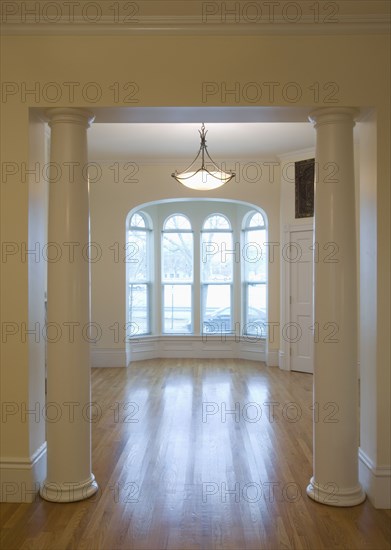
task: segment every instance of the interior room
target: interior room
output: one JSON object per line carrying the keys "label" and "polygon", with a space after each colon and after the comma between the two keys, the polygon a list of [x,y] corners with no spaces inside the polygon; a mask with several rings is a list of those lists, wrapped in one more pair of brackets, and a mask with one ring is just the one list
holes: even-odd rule
{"label": "interior room", "polygon": [[[273,245],[267,262],[267,243],[278,243],[287,225],[312,231],[313,217],[295,218],[295,162],[315,157],[315,132],[310,122],[242,123],[206,122],[208,146],[214,160],[235,172],[235,177],[230,183],[229,202],[224,199],[227,195],[224,188],[211,201],[206,191],[185,199],[181,187],[171,176],[173,171],[190,163],[199,148],[199,130],[204,117],[223,120],[228,112],[210,109],[187,111],[176,110],[184,119],[196,116],[201,122],[183,123],[157,123],[111,124],[95,122],[89,131],[89,155],[92,173],[96,162],[98,167],[95,178],[91,175],[91,239],[107,251],[99,251],[99,261],[92,263],[92,316],[99,325],[107,328],[92,348],[92,365],[101,366],[108,362],[113,366],[122,366],[134,360],[164,356],[213,357],[216,353],[216,341],[213,353],[207,350],[209,342],[201,340],[200,311],[201,307],[200,268],[194,264],[191,293],[193,303],[192,328],[175,339],[175,331],[167,332],[161,324],[161,314],[160,239],[166,217],[179,212],[190,220],[195,240],[192,246],[197,255],[192,261],[202,265],[208,250],[199,238],[206,216],[216,213],[226,216],[233,231],[231,242],[224,243],[226,260],[231,259],[233,266],[233,291],[229,290],[229,306],[236,310],[232,325],[242,325],[244,311],[241,311],[244,258],[248,245],[242,242],[244,217],[256,208],[262,212],[266,231],[258,250],[259,259],[264,258],[269,275],[264,275],[263,303],[258,306],[264,310],[264,322],[276,322],[276,337],[265,339],[265,326],[252,346],[251,340],[236,342],[234,337],[220,346],[219,357],[232,357],[233,348],[243,347],[240,353],[243,358],[258,358],[271,364],[278,365],[279,340],[277,336],[280,313],[280,258],[283,254],[288,258],[290,252],[284,242],[279,250]],[[154,281],[151,299],[155,309],[150,313],[154,326],[142,334],[135,330],[131,342],[112,342],[115,331],[107,329],[120,319],[122,325],[132,322],[124,305],[129,297],[126,291],[126,267],[137,259],[135,249],[124,250],[123,238],[130,216],[138,210],[147,214],[153,229],[153,257],[150,278]],[[261,118],[263,113],[255,109],[233,109],[228,119]],[[170,190],[171,198],[153,201],[157,187]],[[221,245],[216,245],[214,249],[209,244],[209,255],[222,264]],[[131,198],[147,185],[151,185],[151,191],[137,203]],[[107,279],[114,280],[117,291],[109,294],[104,291]],[[208,306],[211,312],[220,303],[217,295],[215,305]],[[259,190],[262,200],[253,201]],[[156,109],[156,119],[165,115]],[[107,210],[108,198],[113,208]],[[266,320],[266,307],[269,312]]]}
{"label": "interior room", "polygon": [[[1,443],[0,466],[2,548],[131,548],[147,550],[213,548],[390,548],[391,527],[390,370],[390,164],[390,12],[388,2],[333,2],[330,14],[322,3],[314,13],[305,2],[277,3],[271,22],[264,3],[186,2],[140,2],[75,6],[72,18],[65,4],[8,2],[2,8],[2,294]],[[202,163],[202,183],[194,167]]]}

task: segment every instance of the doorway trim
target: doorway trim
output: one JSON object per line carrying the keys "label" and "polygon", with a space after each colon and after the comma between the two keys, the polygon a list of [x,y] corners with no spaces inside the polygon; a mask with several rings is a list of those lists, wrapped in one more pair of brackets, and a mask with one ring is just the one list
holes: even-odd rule
{"label": "doorway trim", "polygon": [[[282,337],[282,327],[291,321],[290,289],[291,271],[290,262],[281,261],[280,264],[281,275],[280,312],[280,338],[279,361],[279,368],[282,370],[291,371],[291,358],[290,354],[291,344]],[[285,225],[282,232],[282,242],[281,251],[283,247],[291,242],[292,233],[302,231],[314,230],[314,222],[312,217],[311,222]]]}

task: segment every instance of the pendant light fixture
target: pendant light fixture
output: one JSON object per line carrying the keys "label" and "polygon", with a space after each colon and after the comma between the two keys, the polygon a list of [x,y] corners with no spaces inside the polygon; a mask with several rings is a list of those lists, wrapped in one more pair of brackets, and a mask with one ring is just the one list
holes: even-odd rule
{"label": "pendant light fixture", "polygon": [[[206,135],[205,126],[203,123],[201,129],[199,132],[201,140],[200,148],[193,162],[182,172],[175,171],[172,175],[179,183],[189,188],[201,191],[215,189],[230,181],[235,175],[235,173],[231,171],[225,172],[213,161],[208,152],[206,144]],[[197,170],[196,165],[201,156],[201,165]],[[205,164],[205,154],[208,160],[208,168]]]}

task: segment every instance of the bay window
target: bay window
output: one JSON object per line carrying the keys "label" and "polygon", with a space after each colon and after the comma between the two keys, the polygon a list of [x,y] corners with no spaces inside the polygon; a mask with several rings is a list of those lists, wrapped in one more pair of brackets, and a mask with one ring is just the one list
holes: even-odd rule
{"label": "bay window", "polygon": [[[217,336],[221,334],[247,336],[251,339],[267,338],[267,230],[264,216],[259,210],[243,204],[224,201],[194,201],[173,201],[172,206],[166,202],[144,207],[131,215],[128,225],[126,250],[127,279],[128,337],[155,335],[198,335]],[[154,231],[154,227],[161,227],[161,233]]]}

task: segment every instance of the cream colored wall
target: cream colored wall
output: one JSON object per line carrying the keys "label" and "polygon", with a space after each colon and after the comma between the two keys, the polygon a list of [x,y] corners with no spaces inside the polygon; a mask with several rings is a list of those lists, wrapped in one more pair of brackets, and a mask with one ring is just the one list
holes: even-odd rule
{"label": "cream colored wall", "polygon": [[[377,314],[377,328],[378,326],[376,360],[378,376],[377,388],[378,394],[377,425],[378,454],[377,458],[378,463],[385,466],[390,464],[391,442],[390,420],[391,416],[391,394],[389,390],[391,386],[391,348],[390,344],[391,324],[391,263],[390,259],[391,251],[391,217],[390,210],[391,206],[390,183],[391,178],[390,153],[391,148],[389,142],[391,134],[390,119],[386,117],[382,124],[377,120],[377,215],[377,268],[378,278],[377,287],[378,291],[377,300],[378,307]],[[378,112],[378,117],[382,116]]]}
{"label": "cream colored wall", "polygon": [[[22,403],[27,404],[29,393],[29,345],[21,342],[20,334],[21,322],[28,323],[28,263],[22,263],[20,253],[20,243],[27,243],[28,235],[28,214],[29,196],[28,183],[19,179],[6,183],[3,176],[1,187],[2,194],[0,219],[2,243],[1,282],[1,310],[2,332],[0,383],[2,410],[11,413],[3,417],[4,422],[0,431],[3,457],[22,456],[29,456],[29,426],[27,422],[21,422],[20,411]],[[28,141],[29,137],[27,111],[15,107],[5,110],[2,120],[1,159],[15,162],[17,166],[28,159]],[[15,254],[4,255],[4,248],[9,242],[11,251],[15,242]],[[23,130],[23,135],[18,135],[17,127]],[[15,326],[15,335],[8,334]],[[17,128],[13,127],[13,119]]]}
{"label": "cream colored wall", "polygon": [[[151,200],[200,199],[200,194],[179,185],[171,176],[174,167],[170,165],[140,165],[137,176],[138,182],[129,184],[113,182],[112,172],[109,168],[110,164],[101,165],[104,176],[97,182],[91,184],[91,239],[98,244],[102,254],[100,260],[92,264],[92,318],[102,329],[102,336],[93,348],[116,349],[124,348],[124,327],[126,322],[125,277],[124,251],[126,218],[130,210]],[[241,201],[255,205],[263,209],[268,218],[270,241],[279,242],[279,231],[280,176],[276,165],[273,182],[268,182],[268,170],[262,171],[262,178],[255,183],[238,178],[219,189],[202,196],[206,198],[217,198]],[[269,319],[275,321],[279,319],[279,259],[278,254],[275,262],[269,264]],[[196,202],[178,203],[178,208],[185,213],[189,210],[194,211]],[[109,329],[119,322],[121,335],[119,339],[114,338],[115,330]],[[236,210],[227,203],[224,208],[236,219]],[[277,338],[270,345],[270,350],[278,350],[279,342]],[[115,258],[114,251],[118,247],[113,243],[119,243],[120,258]],[[164,211],[164,204],[160,210],[160,216]],[[269,162],[263,159],[259,162]]]}
{"label": "cream colored wall", "polygon": [[[376,230],[372,232],[377,254],[373,258],[377,270],[368,274],[368,288],[373,289],[373,301],[367,305],[375,315],[377,329],[375,363],[367,366],[372,378],[372,367],[378,374],[375,391],[376,397],[376,436],[373,459],[375,463],[390,464],[391,460],[388,444],[387,415],[389,408],[388,378],[390,365],[389,346],[390,322],[390,282],[389,278],[390,250],[389,154],[390,148],[389,115],[390,80],[389,65],[390,38],[386,35],[312,36],[157,36],[105,36],[3,36],[1,56],[2,80],[15,83],[16,94],[2,98],[2,162],[28,162],[28,107],[79,106],[87,107],[123,105],[123,93],[117,102],[111,87],[114,82],[136,81],[139,87],[138,102],[129,106],[252,106],[246,97],[228,96],[226,103],[218,94],[204,104],[201,93],[203,81],[226,82],[228,87],[237,81],[242,86],[248,82],[297,82],[302,91],[302,97],[294,104],[278,92],[273,100],[263,94],[260,105],[311,106],[324,107],[324,94],[316,103],[310,88],[314,82],[319,82],[321,91],[326,82],[335,81],[339,88],[336,105],[359,106],[372,106],[378,110],[377,190],[371,191],[374,182],[369,182],[367,192],[376,216]],[[21,183],[17,174],[6,183],[2,182],[2,238],[9,241],[28,242],[29,188]],[[18,402],[29,399],[29,347],[16,339],[8,342],[2,351],[2,399]],[[28,266],[14,258],[2,265],[2,319],[28,323]],[[38,90],[37,97],[21,95],[22,83],[43,83],[57,81],[63,90],[65,82],[97,82],[102,92],[102,98],[96,103],[84,99],[76,89],[75,101],[68,101],[65,92],[58,102],[47,101]],[[18,422],[2,423],[3,456],[24,457],[29,448],[27,425]],[[163,183],[157,188],[151,179],[146,184],[130,190],[131,200],[136,204],[177,195],[177,189]],[[119,234],[127,211],[132,206],[128,203],[129,191],[120,190],[118,195],[127,200],[114,223]],[[122,266],[112,265],[108,274],[116,280],[121,280]],[[108,321],[116,317],[115,311],[108,309]],[[94,200],[98,200],[98,189]],[[38,437],[34,444],[38,448]]]}
{"label": "cream colored wall", "polygon": [[[44,356],[45,344],[42,330],[44,326],[44,303],[46,263],[42,259],[42,244],[47,242],[47,224],[46,220],[47,200],[47,184],[38,172],[30,176],[25,170],[19,180],[9,181],[3,170],[2,175],[1,227],[2,251],[1,302],[2,306],[1,377],[2,428],[0,434],[3,457],[21,456],[28,459],[45,440],[45,425],[42,419],[43,408],[45,404],[45,360]],[[45,124],[32,115],[25,125],[25,135],[21,138],[12,128],[8,135],[3,134],[2,144],[5,150],[1,159],[7,158],[9,163],[7,170],[18,170],[22,165],[27,169],[31,166],[42,166],[45,162]],[[27,335],[29,330],[35,332],[31,336]]]}
{"label": "cream colored wall", "polygon": [[[34,330],[35,334],[28,338],[29,360],[28,408],[37,412],[28,416],[30,432],[29,455],[34,453],[38,445],[45,444],[45,425],[43,421],[45,400],[45,384],[41,384],[45,376],[45,333],[43,329],[45,321],[45,299],[47,276],[47,264],[42,249],[42,243],[47,242],[47,220],[48,182],[41,174],[37,177],[34,173],[29,176],[29,211],[28,248],[35,253],[28,255],[28,266],[29,274],[28,289],[29,311],[29,328]],[[47,153],[47,137],[45,124],[31,114],[30,121],[29,147],[31,166],[42,166],[48,162]]]}
{"label": "cream colored wall", "polygon": [[[361,314],[360,318],[361,330],[360,360],[361,372],[361,386],[366,389],[361,401],[361,447],[368,456],[373,458],[381,467],[389,464],[390,437],[389,420],[391,416],[390,401],[390,367],[389,323],[390,309],[386,307],[389,294],[389,242],[389,234],[390,220],[385,219],[380,223],[381,212],[385,206],[379,204],[380,195],[387,196],[387,190],[382,188],[382,181],[379,177],[379,154],[383,147],[381,142],[385,136],[378,135],[376,111],[371,110],[359,125],[360,173],[360,188],[361,192],[360,211],[360,227],[361,249],[360,267],[361,279]],[[384,262],[383,273],[380,264]]]}

